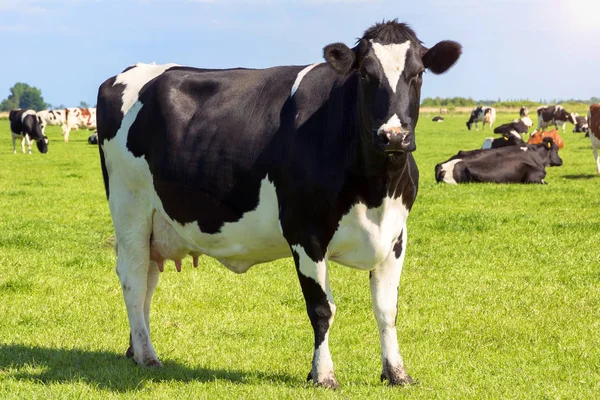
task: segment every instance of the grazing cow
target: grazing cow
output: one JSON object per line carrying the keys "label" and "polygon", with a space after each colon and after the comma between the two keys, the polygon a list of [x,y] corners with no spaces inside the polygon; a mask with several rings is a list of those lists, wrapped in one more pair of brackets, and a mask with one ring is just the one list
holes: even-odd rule
{"label": "grazing cow", "polygon": [[575,114],[567,112],[563,107],[559,105],[554,106],[542,106],[537,108],[538,121],[538,125],[537,129],[541,131],[545,130],[545,128],[551,125],[555,125],[556,130],[560,125],[564,135],[566,122],[574,124],[576,123],[575,118]]}
{"label": "grazing cow", "polygon": [[96,117],[96,108],[67,108],[65,111],[65,124],[63,124],[63,133],[64,141],[68,143],[69,134],[72,129],[78,129],[85,128],[83,129],[93,130],[97,128]]}
{"label": "grazing cow", "polygon": [[88,140],[88,144],[97,145],[98,143],[98,135],[97,131],[90,136],[89,136]]}
{"label": "grazing cow", "polygon": [[562,166],[562,161],[558,154],[558,148],[551,138],[544,138],[542,144],[504,147],[496,149],[481,149],[468,152],[461,152],[442,163],[436,165],[435,170],[436,181],[453,184],[469,182],[517,183],[540,183],[545,184],[544,178],[546,174],[545,166]]}
{"label": "grazing cow", "polygon": [[583,132],[586,133],[586,138],[589,134],[588,129],[588,120],[587,116],[578,116],[575,112],[575,125],[573,131],[575,133]]}
{"label": "grazing cow", "polygon": [[440,116],[436,116],[434,117],[433,117],[432,121],[435,122],[444,122],[444,118]]}
{"label": "grazing cow", "polygon": [[353,49],[339,42],[324,47],[325,62],[302,66],[282,66],[265,69],[205,70],[182,66],[137,64],[100,85],[98,97],[98,137],[103,177],[116,235],[117,267],[130,324],[130,345],[126,354],[142,365],[161,366],[149,336],[149,312],[151,299],[165,260],[174,260],[177,271],[181,269],[181,259],[190,253],[195,265],[200,254],[211,256],[236,273],[243,273],[254,265],[293,255],[314,336],[314,354],[309,380],[324,387],[338,387],[328,346],[328,337],[336,309],[328,281],[328,260],[369,272],[374,311],[381,339],[383,371],[381,376],[394,385],[411,383],[399,352],[396,331],[398,285],[407,242],[406,220],[417,193],[418,171],[413,156],[423,71],[441,74],[453,65],[462,51],[457,42],[443,41],[427,50],[407,25],[393,21],[376,24],[365,32]]}
{"label": "grazing cow", "polygon": [[491,130],[492,125],[496,118],[496,110],[492,107],[488,107],[478,106],[472,110],[469,120],[466,123],[467,128],[470,130],[473,122],[477,131],[478,129],[478,122],[482,122],[483,127],[485,130],[485,125],[488,124]]}
{"label": "grazing cow", "polygon": [[554,142],[557,146],[560,149],[564,148],[564,142],[556,129],[542,132],[536,130],[532,133],[527,142],[529,144],[538,144],[542,143],[544,137],[548,137],[552,138]]}
{"label": "grazing cow", "polygon": [[519,113],[519,117],[522,118],[528,116],[529,112],[528,108],[527,108],[523,106],[520,109]]}
{"label": "grazing cow", "polygon": [[47,125],[64,125],[66,121],[65,116],[65,110],[45,110],[37,112],[38,121],[42,130],[42,134],[45,134],[45,129]]}
{"label": "grazing cow", "polygon": [[525,143],[519,134],[513,132],[511,132],[502,134],[502,137],[498,138],[486,138],[481,148],[484,149],[495,148],[499,148],[509,146],[523,145]]}
{"label": "grazing cow", "polygon": [[21,139],[22,152],[25,153],[25,142],[27,142],[28,149],[28,153],[31,154],[31,140],[34,140],[40,153],[47,153],[48,149],[48,138],[42,134],[41,128],[35,110],[28,110],[16,109],[9,112],[10,127],[12,135],[13,152],[16,154],[16,140]]}
{"label": "grazing cow", "polygon": [[600,104],[594,104],[590,105],[588,113],[589,132],[589,136],[591,143],[592,147],[597,169],[597,173],[600,174],[600,159],[598,151],[600,147]]}

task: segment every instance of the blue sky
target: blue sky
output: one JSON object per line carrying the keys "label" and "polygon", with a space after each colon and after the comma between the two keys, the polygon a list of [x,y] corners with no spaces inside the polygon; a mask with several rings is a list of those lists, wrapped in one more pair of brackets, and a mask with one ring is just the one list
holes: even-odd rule
{"label": "blue sky", "polygon": [[426,74],[421,97],[443,97],[462,96],[477,99],[556,99],[600,97],[600,0],[422,0],[416,1],[386,0],[171,0],[0,0],[0,33],[3,61],[0,65],[0,99],[6,98],[12,85],[17,82],[24,82],[42,89],[45,101],[54,105],[77,106],[81,100],[95,105],[98,86],[106,79],[134,62],[174,62],[191,66],[220,68],[241,66],[259,68],[277,65],[304,65],[322,60],[322,48],[329,43],[342,42],[351,45],[374,22],[396,18],[411,25],[425,45],[432,46],[440,40],[451,39],[463,44],[463,57],[446,75]]}

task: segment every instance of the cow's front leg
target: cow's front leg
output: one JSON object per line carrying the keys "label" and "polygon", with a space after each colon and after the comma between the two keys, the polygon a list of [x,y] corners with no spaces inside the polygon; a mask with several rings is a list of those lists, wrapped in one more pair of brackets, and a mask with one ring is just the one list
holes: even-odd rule
{"label": "cow's front leg", "polygon": [[326,259],[314,260],[310,257],[302,246],[292,245],[292,251],[309,318],[314,332],[314,352],[311,371],[308,376],[308,380],[312,380],[316,385],[336,389],[339,385],[334,375],[333,364],[328,345],[328,337],[330,328],[333,322],[336,309],[328,282],[328,268]]}
{"label": "cow's front leg", "polygon": [[406,247],[406,224],[401,234],[387,258],[370,273],[370,286],[373,304],[374,315],[378,325],[380,337],[382,360],[382,369],[381,380],[387,379],[391,385],[401,385],[412,384],[413,380],[407,373],[398,346],[396,328],[398,289]]}

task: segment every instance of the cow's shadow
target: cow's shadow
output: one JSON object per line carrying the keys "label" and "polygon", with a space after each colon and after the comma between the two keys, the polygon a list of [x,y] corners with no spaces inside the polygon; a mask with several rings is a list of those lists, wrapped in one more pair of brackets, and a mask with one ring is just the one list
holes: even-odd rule
{"label": "cow's shadow", "polygon": [[564,177],[565,179],[574,180],[584,180],[593,179],[599,177],[600,177],[600,175],[596,174],[571,174],[569,175],[565,175]]}
{"label": "cow's shadow", "polygon": [[86,382],[102,390],[118,392],[136,391],[142,389],[147,382],[209,382],[220,380],[241,384],[258,380],[262,380],[274,383],[284,383],[287,387],[302,386],[306,383],[299,377],[253,371],[228,370],[204,368],[192,368],[170,361],[163,362],[163,368],[156,369],[140,367],[123,355],[105,351],[92,351],[76,349],[47,348],[15,344],[11,345],[0,345],[0,371],[6,371],[11,378],[47,384],[56,383]]}

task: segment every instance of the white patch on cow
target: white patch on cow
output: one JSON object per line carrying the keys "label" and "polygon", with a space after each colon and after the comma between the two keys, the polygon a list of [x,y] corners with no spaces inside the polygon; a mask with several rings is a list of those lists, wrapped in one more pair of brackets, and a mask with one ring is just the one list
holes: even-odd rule
{"label": "white patch on cow", "polygon": [[24,120],[27,116],[32,115],[36,115],[36,112],[32,110],[28,110],[24,112],[23,113],[21,117],[21,122],[23,123]]}
{"label": "white patch on cow", "polygon": [[296,78],[292,87],[290,97],[292,97],[298,89],[301,82],[305,75],[309,72],[316,66],[320,64],[321,63],[316,63],[306,67],[299,72]]}
{"label": "white patch on cow", "polygon": [[445,182],[451,184],[457,184],[457,183],[454,178],[453,174],[455,166],[458,162],[462,161],[462,159],[455,159],[442,164],[442,171],[446,172],[445,173],[444,175],[443,182]]}
{"label": "white patch on cow", "polygon": [[525,152],[529,149],[526,147],[520,147],[520,151],[521,149],[524,153]]}
{"label": "white patch on cow", "polygon": [[481,148],[484,149],[490,149],[495,138],[491,137],[489,137],[485,139],[483,144]]}
{"label": "white patch on cow", "polygon": [[379,60],[387,79],[393,92],[396,92],[397,85],[405,66],[406,55],[410,47],[410,41],[407,41],[401,44],[394,44],[382,45],[371,40],[372,46],[376,56]]}
{"label": "white patch on cow", "polygon": [[521,118],[521,121],[529,128],[533,126],[533,121],[527,116],[525,116]]}
{"label": "white patch on cow", "polygon": [[600,174],[600,155],[598,150],[600,149],[600,138],[596,137],[596,135],[600,136],[600,133],[596,132],[590,132],[589,136],[592,147],[594,159],[597,169],[597,174]]}
{"label": "white patch on cow", "polygon": [[392,117],[389,118],[387,122],[382,125],[381,126],[378,130],[378,134],[382,134],[381,133],[392,129],[393,128],[401,128],[401,124],[402,124],[397,114],[393,114]]}
{"label": "white patch on cow", "polygon": [[350,267],[366,270],[375,268],[386,259],[401,232],[409,213],[401,196],[397,198],[386,197],[380,206],[375,208],[368,208],[364,203],[355,204],[348,213],[342,218],[329,246],[328,250],[330,259]]}
{"label": "white patch on cow", "polygon": [[128,111],[138,99],[139,92],[146,83],[165,72],[167,70],[178,65],[179,64],[172,63],[160,65],[137,63],[135,67],[117,76],[114,85],[118,84],[122,84],[126,86],[122,96],[122,105],[121,110],[125,115]]}
{"label": "white patch on cow", "polygon": [[513,136],[517,139],[521,139],[521,135],[515,130],[511,130],[510,132],[509,130],[509,134]]}

